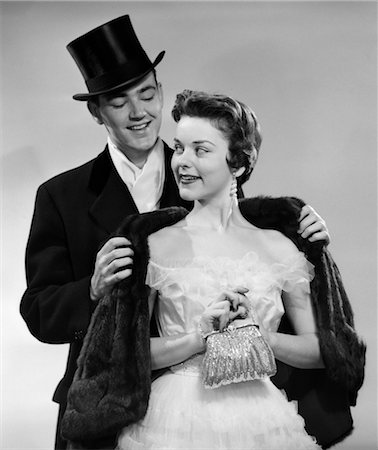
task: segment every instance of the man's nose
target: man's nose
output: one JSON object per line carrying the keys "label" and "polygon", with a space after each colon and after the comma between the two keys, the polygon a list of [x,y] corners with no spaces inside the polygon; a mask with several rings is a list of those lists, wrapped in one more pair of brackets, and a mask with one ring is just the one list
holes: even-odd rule
{"label": "man's nose", "polygon": [[145,115],[146,114],[144,108],[143,103],[137,100],[134,100],[130,102],[130,110],[129,115],[132,120],[138,120],[142,119]]}

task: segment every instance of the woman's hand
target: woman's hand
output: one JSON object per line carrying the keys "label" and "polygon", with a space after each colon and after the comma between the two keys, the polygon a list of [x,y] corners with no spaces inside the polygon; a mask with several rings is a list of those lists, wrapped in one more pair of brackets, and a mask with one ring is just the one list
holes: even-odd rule
{"label": "woman's hand", "polygon": [[218,330],[223,331],[230,322],[239,316],[244,317],[248,309],[248,300],[245,295],[248,291],[247,288],[239,286],[233,290],[226,290],[215,300],[211,302],[203,313],[200,319],[201,334],[205,335],[213,331]]}

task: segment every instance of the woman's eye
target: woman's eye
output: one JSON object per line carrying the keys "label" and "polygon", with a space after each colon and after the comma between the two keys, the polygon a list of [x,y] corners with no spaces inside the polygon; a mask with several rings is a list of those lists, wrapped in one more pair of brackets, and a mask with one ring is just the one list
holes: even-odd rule
{"label": "woman's eye", "polygon": [[174,145],[174,150],[176,154],[180,154],[183,153],[183,147],[177,144]]}
{"label": "woman's eye", "polygon": [[208,149],[203,147],[197,147],[196,149],[196,153],[200,155],[204,155],[204,154],[208,153]]}

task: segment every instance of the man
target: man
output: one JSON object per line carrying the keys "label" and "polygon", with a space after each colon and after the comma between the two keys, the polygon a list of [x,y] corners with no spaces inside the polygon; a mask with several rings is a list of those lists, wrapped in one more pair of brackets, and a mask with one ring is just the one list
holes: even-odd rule
{"label": "man", "polygon": [[[67,396],[76,368],[76,363],[90,319],[99,298],[111,290],[113,285],[131,274],[133,253],[126,238],[108,238],[125,216],[174,205],[192,206],[180,199],[170,166],[170,149],[159,137],[162,115],[163,100],[162,87],[156,77],[155,68],[165,55],[162,51],[152,63],[138,40],[128,16],[123,16],[96,28],[68,44],[67,48],[78,66],[87,85],[88,93],[74,95],[74,99],[87,102],[90,113],[98,123],[105,126],[108,134],[107,147],[96,158],[76,168],[55,177],[41,185],[38,190],[26,255],[27,288],[21,302],[21,313],[31,332],[40,341],[53,344],[70,343],[70,348],[66,371],[52,398],[60,405],[55,448],[64,449],[66,445],[59,432],[61,418],[66,406]],[[326,225],[311,207],[307,206],[302,210],[298,232],[312,240],[329,240]],[[104,448],[112,443],[96,442],[91,448]]]}

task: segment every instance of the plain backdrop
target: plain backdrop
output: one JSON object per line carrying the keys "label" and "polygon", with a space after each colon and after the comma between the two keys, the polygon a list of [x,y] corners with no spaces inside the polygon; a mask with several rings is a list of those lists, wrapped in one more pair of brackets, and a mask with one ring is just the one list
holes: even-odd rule
{"label": "plain backdrop", "polygon": [[1,449],[53,449],[57,407],[50,399],[64,370],[68,346],[41,344],[30,335],[19,314],[19,302],[25,288],[24,255],[37,187],[48,178],[91,159],[103,150],[106,137],[104,128],[94,123],[84,103],[72,101],[72,94],[86,91],[81,75],[65,47],[68,42],[94,27],[123,14],[130,14],[137,34],[152,60],[164,48],[166,56],[157,68],[165,93],[165,110],[162,137],[171,144],[175,127],[169,113],[176,94],[184,88],[208,90],[230,94],[252,106],[260,120],[264,139],[257,167],[245,190],[247,195],[296,195],[306,200],[326,219],[332,238],[329,248],[338,264],[355,312],[356,327],[368,345],[366,377],[353,412],[355,427],[353,434],[334,448],[346,450],[377,449],[377,264],[376,257],[377,207],[376,174],[377,114],[377,6],[375,2],[218,2],[122,2],[0,2],[1,21],[2,235],[1,271],[2,307],[2,412]]}

